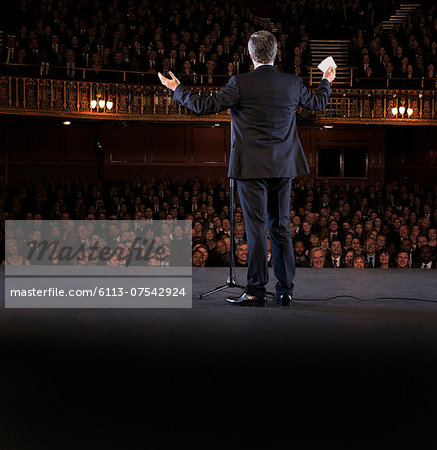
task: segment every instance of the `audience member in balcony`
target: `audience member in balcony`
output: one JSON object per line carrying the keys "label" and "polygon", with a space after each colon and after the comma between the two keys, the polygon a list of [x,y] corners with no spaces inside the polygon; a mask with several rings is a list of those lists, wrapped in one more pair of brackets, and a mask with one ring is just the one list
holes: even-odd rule
{"label": "audience member in balcony", "polygon": [[363,79],[365,80],[374,76],[374,72],[371,66],[370,62],[370,58],[368,54],[364,54],[362,60],[362,62],[358,68],[358,73],[357,71],[358,78]]}
{"label": "audience member in balcony", "polygon": [[169,53],[170,69],[172,72],[177,73],[181,72],[181,61],[179,61],[177,54],[177,50],[174,48],[172,48]]}
{"label": "audience member in balcony", "polygon": [[403,49],[400,45],[396,49],[395,53],[391,59],[392,59],[394,66],[396,71],[400,71],[400,69],[402,65],[404,57],[405,57]]}
{"label": "audience member in balcony", "polygon": [[194,72],[192,67],[190,61],[186,60],[183,63],[182,71],[181,76],[181,81],[183,84],[192,85],[197,81],[196,73]]}
{"label": "audience member in balcony", "polygon": [[240,57],[238,53],[239,52],[234,52],[232,57],[233,71],[235,75],[238,75],[242,73],[247,72],[247,67],[240,62]]}
{"label": "audience member in balcony", "polygon": [[67,49],[65,53],[65,68],[60,75],[69,79],[76,79],[80,78],[81,72],[78,65],[76,61],[76,55],[74,50],[72,49]]}
{"label": "audience member in balcony", "polygon": [[27,64],[28,61],[27,60],[26,50],[24,48],[20,48],[17,53],[17,57],[16,64]]}
{"label": "audience member in balcony", "polygon": [[157,51],[155,49],[151,49],[148,51],[148,55],[145,66],[146,72],[154,74],[161,70],[161,65],[159,60]]}
{"label": "audience member in balcony", "polygon": [[390,62],[388,62],[385,66],[384,70],[385,70],[384,78],[391,80],[396,77],[395,76],[394,71],[394,67],[392,63]]}
{"label": "audience member in balcony", "polygon": [[[426,61],[430,64],[433,64],[435,67],[437,64],[437,41],[435,40],[433,40],[430,46],[430,49],[426,52],[425,57]],[[436,35],[437,37],[437,33],[436,31]]]}
{"label": "audience member in balcony", "polygon": [[40,45],[38,40],[36,37],[31,40],[30,49],[28,57],[29,64],[32,64],[39,65],[41,60],[40,57]]}
{"label": "audience member in balcony", "polygon": [[121,50],[122,51],[117,51],[114,56],[114,61],[112,66],[112,70],[119,71],[128,71],[132,70],[132,67],[130,63],[125,60],[123,51]]}
{"label": "audience member in balcony", "polygon": [[112,58],[111,51],[110,47],[106,46],[105,46],[101,57],[102,61],[102,69],[105,70],[110,70],[112,65]]}
{"label": "audience member in balcony", "polygon": [[434,64],[429,64],[426,71],[425,78],[425,88],[432,89],[436,87],[437,87],[437,76],[435,66]]}
{"label": "audience member in balcony", "polygon": [[45,78],[52,77],[56,76],[55,75],[55,69],[51,63],[50,61],[49,54],[46,50],[42,50],[41,53],[41,58],[40,75]]}
{"label": "audience member in balcony", "polygon": [[225,74],[230,78],[235,75],[234,70],[234,66],[232,62],[228,62],[227,67]]}
{"label": "audience member in balcony", "polygon": [[294,55],[293,62],[290,68],[289,72],[298,76],[305,77],[308,75],[307,71],[305,67],[302,62],[302,59],[300,55]]}
{"label": "audience member in balcony", "polygon": [[90,45],[87,43],[82,46],[80,50],[77,54],[78,56],[77,60],[78,66],[82,68],[86,68],[90,67],[91,61],[90,49]]}
{"label": "audience member in balcony", "polygon": [[101,80],[104,78],[104,74],[102,71],[102,67],[101,59],[99,55],[99,53],[95,52],[91,54],[91,65],[90,70],[86,71],[86,78],[91,81],[96,80]]}
{"label": "audience member in balcony", "polygon": [[5,46],[1,49],[0,58],[0,63],[3,64],[15,64],[17,60],[18,47],[15,38],[12,36],[8,36],[7,41],[7,45]]}

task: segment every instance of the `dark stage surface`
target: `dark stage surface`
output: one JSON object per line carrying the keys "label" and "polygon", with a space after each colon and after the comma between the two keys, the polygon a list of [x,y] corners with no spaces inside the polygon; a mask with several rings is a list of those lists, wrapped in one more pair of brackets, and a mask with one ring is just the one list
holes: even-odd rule
{"label": "dark stage surface", "polygon": [[[346,298],[317,302],[310,299],[350,294],[363,298],[384,297],[406,297],[437,301],[437,271],[397,271],[337,269],[300,269],[297,273],[295,297],[302,300],[289,307],[248,308],[238,307],[224,303],[225,292],[203,300],[194,300],[192,310],[0,310],[2,400],[1,405],[0,450],[105,449],[207,449],[286,448],[415,449],[429,449],[437,446],[437,303],[408,300],[357,300]],[[225,269],[194,270],[193,290],[196,295],[222,284],[228,275]],[[243,282],[245,271],[240,269],[237,276]]]}

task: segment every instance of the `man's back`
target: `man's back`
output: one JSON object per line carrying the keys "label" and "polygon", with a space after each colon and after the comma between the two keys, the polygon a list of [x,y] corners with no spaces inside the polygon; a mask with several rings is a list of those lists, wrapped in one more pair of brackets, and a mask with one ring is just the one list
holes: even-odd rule
{"label": "man's back", "polygon": [[240,102],[230,109],[233,121],[233,131],[230,164],[228,176],[236,178],[260,178],[283,177],[303,175],[309,172],[308,166],[297,133],[295,107],[303,101],[312,109],[322,109],[329,99],[330,87],[329,83],[325,80],[321,99],[314,97],[303,85],[303,80],[299,77],[286,73],[280,72],[271,65],[262,65],[254,71],[237,77],[240,94]]}
{"label": "man's back", "polygon": [[271,65],[261,65],[252,72],[232,77],[222,90],[209,97],[200,99],[198,95],[180,85],[175,90],[175,99],[199,114],[211,114],[230,108],[232,120],[232,142],[228,176],[234,178],[268,178],[301,176],[309,172],[305,156],[297,133],[295,107],[299,104],[311,110],[322,110],[329,100],[330,86],[328,80],[323,79],[315,95],[305,87],[301,78],[294,75],[280,72]]}

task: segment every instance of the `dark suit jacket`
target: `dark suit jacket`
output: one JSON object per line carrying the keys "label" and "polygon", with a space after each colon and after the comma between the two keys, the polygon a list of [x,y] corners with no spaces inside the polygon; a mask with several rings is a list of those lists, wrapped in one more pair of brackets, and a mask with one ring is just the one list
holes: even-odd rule
{"label": "dark suit jacket", "polygon": [[210,114],[219,112],[230,108],[233,123],[230,161],[228,173],[228,177],[241,179],[260,178],[293,177],[306,175],[310,171],[297,132],[295,107],[299,104],[308,109],[315,110],[322,110],[328,102],[331,89],[328,80],[322,80],[315,95],[304,86],[302,78],[286,73],[280,72],[271,65],[263,65],[251,72],[232,77],[224,88],[211,96],[201,96],[180,84],[174,91],[174,99],[198,114]]}

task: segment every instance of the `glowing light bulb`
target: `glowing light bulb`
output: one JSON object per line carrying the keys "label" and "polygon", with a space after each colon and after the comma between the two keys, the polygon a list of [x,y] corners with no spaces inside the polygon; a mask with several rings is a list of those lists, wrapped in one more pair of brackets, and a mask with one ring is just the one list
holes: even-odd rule
{"label": "glowing light bulb", "polygon": [[90,105],[92,109],[95,109],[97,105],[97,101],[95,100],[91,100]]}
{"label": "glowing light bulb", "polygon": [[397,115],[398,111],[397,107],[393,107],[395,108],[392,108],[392,113],[393,115]]}
{"label": "glowing light bulb", "polygon": [[399,112],[402,116],[405,112],[405,108],[406,107],[402,106],[400,107],[399,108]]}
{"label": "glowing light bulb", "polygon": [[413,114],[413,110],[411,107],[407,109],[407,113],[409,117]]}
{"label": "glowing light bulb", "polygon": [[110,110],[113,108],[113,102],[110,100],[106,102],[106,107],[109,111]]}
{"label": "glowing light bulb", "polygon": [[99,108],[102,108],[102,110],[105,106],[105,102],[102,98],[100,101],[99,99],[98,105],[99,103]]}

